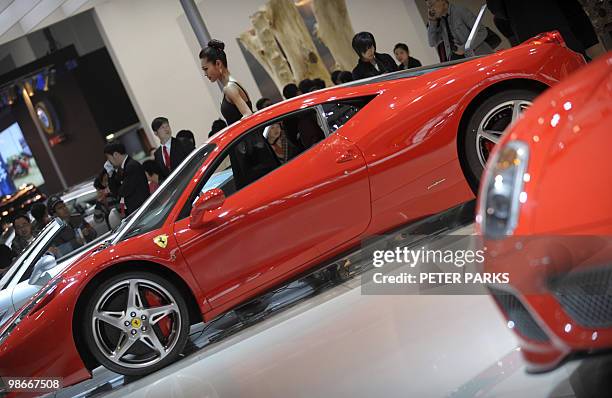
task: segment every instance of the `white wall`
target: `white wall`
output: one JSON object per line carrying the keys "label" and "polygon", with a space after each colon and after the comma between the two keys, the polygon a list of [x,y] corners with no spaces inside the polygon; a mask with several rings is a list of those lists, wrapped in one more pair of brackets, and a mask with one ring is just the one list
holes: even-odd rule
{"label": "white wall", "polygon": [[[220,116],[221,93],[217,85],[209,83],[202,75],[198,55],[200,48],[178,0],[112,0],[95,6],[96,19],[108,49],[141,120],[149,133],[152,143],[156,142],[149,127],[151,121],[155,116],[164,115],[169,118],[174,131],[189,129],[195,132],[198,144],[205,140],[213,120]],[[426,32],[414,0],[347,0],[349,14],[356,31],[368,30],[375,34],[379,51],[391,53],[396,42],[404,42],[408,44],[413,55],[425,64],[437,63],[437,54],[427,46]],[[254,104],[261,94],[237,43],[236,38],[251,27],[250,17],[261,5],[265,4],[265,0],[200,0],[197,5],[212,37],[225,41],[229,68],[233,76],[241,82],[250,95]]]}
{"label": "white wall", "polygon": [[[228,59],[228,67],[233,76],[242,84],[249,94],[255,108],[255,102],[262,96],[242,53],[236,39],[243,32],[251,28],[250,17],[264,2],[260,0],[231,0],[227,1],[211,0],[203,0],[196,3],[212,38],[222,40],[226,45],[225,49]],[[185,17],[184,21],[185,36],[189,41],[190,46],[193,50],[198,68],[201,66],[197,55],[201,49]],[[219,105],[222,99],[220,90],[214,85],[208,84],[207,87]]]}
{"label": "white wall", "polygon": [[410,49],[411,55],[421,61],[424,65],[433,64],[439,62],[436,52],[428,46],[427,37],[427,32],[414,0],[346,0],[349,14],[355,32],[368,31],[372,33],[376,40],[378,52],[383,52],[393,55],[393,49],[396,43],[401,42],[406,43]]}
{"label": "white wall", "polygon": [[[371,31],[376,37],[378,50],[392,54],[394,45],[399,42],[404,42],[410,47],[412,56],[421,60],[425,65],[439,62],[435,51],[427,46],[427,33],[414,0],[346,0],[350,17],[355,31]],[[224,41],[228,58],[228,66],[233,76],[245,86],[254,104],[261,94],[238,45],[236,38],[251,27],[250,16],[265,4],[265,0],[232,0],[228,1],[210,0],[201,0],[197,4],[206,25],[212,37]],[[183,15],[181,26],[189,46],[196,56],[200,48],[185,17]],[[221,102],[221,92],[213,85],[207,85],[210,94],[217,102]],[[195,61],[199,69],[199,60],[195,57]]]}
{"label": "white wall", "polygon": [[196,63],[197,56],[186,42],[178,20],[184,15],[179,0],[135,0],[125,1],[117,0],[97,5],[94,9],[99,28],[139,117],[150,137],[151,142],[155,144],[156,140],[150,129],[150,123],[156,116],[167,116],[175,132],[181,129],[193,130],[198,143],[204,142],[212,122],[219,114],[219,104],[214,102],[210,95],[199,67]]}

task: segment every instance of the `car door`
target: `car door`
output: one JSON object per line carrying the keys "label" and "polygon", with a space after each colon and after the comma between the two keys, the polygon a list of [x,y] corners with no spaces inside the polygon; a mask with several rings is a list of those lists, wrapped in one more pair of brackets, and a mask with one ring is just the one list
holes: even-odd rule
{"label": "car door", "polygon": [[[360,235],[370,223],[370,199],[369,182],[364,158],[357,147],[342,135],[330,134],[319,108],[312,108],[265,124],[247,133],[229,145],[212,164],[211,175],[207,175],[195,194],[220,186],[226,197],[222,206],[215,211],[215,222],[202,229],[191,228],[189,218],[184,218],[175,223],[176,240],[201,287],[207,294],[211,307],[215,307],[236,299],[261,287],[277,283],[285,277],[315,264],[327,253]],[[267,127],[279,122],[286,128],[299,126],[299,132],[291,135],[307,145],[313,146],[301,148],[301,153],[283,164],[272,166],[270,159],[274,155],[266,138],[262,136]]]}

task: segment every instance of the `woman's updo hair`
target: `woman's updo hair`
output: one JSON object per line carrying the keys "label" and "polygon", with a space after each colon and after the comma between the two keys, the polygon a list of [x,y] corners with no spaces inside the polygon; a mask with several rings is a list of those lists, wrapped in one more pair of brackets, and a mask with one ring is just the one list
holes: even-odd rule
{"label": "woman's updo hair", "polygon": [[225,44],[221,41],[214,39],[212,39],[208,44],[206,48],[202,49],[198,57],[202,60],[206,60],[207,62],[214,63],[219,59],[226,68],[227,66],[227,59],[225,51],[224,53]]}

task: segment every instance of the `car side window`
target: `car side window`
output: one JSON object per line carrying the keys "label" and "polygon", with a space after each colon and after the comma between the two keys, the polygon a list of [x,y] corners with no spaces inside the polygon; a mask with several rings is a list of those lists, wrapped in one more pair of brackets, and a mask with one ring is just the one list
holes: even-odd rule
{"label": "car side window", "polygon": [[264,128],[259,128],[246,134],[230,147],[221,160],[216,166],[212,174],[200,190],[200,193],[216,188],[222,189],[226,197],[227,197],[264,176],[278,167],[280,163],[272,149],[264,136]]}
{"label": "car side window", "polygon": [[233,143],[220,155],[220,159],[213,162],[212,171],[194,191],[180,214],[179,219],[187,217],[191,211],[192,206],[201,194],[211,189],[218,188],[228,197],[297,157],[337,130],[363,108],[373,97],[367,97],[331,102],[319,105],[283,116],[265,123],[248,132]]}
{"label": "car side window", "polygon": [[224,192],[228,192],[235,191],[235,186],[233,172],[231,165],[231,161],[229,156],[225,156],[221,163],[216,168],[211,176],[207,181],[201,190],[201,192],[205,192],[211,189],[218,188],[222,189]]}
{"label": "car side window", "polygon": [[333,102],[329,102],[321,105],[322,112],[327,122],[328,128],[330,133],[334,133],[340,128],[361,110],[373,97],[366,97]]}
{"label": "car side window", "polygon": [[187,217],[199,195],[213,188],[219,188],[228,197],[254,182],[303,153],[326,137],[328,132],[327,123],[320,108],[310,108],[275,119],[257,127],[240,137],[227,148],[213,164],[212,173],[204,178],[205,182],[195,189],[185,207],[180,214],[179,219]]}

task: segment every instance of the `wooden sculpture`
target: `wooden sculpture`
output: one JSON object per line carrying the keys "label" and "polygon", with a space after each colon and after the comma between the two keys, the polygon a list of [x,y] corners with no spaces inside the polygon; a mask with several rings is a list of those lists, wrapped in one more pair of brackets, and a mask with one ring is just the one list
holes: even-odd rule
{"label": "wooden sculpture", "polygon": [[295,79],[287,61],[277,43],[271,28],[265,10],[260,10],[250,17],[254,28],[240,35],[239,40],[248,51],[253,55],[266,71],[280,90],[286,85],[295,81]]}
{"label": "wooden sculpture", "polygon": [[335,69],[351,71],[357,63],[357,56],[353,50],[351,44],[354,32],[348,12],[345,0],[314,0],[312,3],[313,12],[317,21],[316,28],[316,35],[330,51],[336,63]]}
{"label": "wooden sculpture", "polygon": [[330,74],[323,62],[308,30],[299,12],[294,3],[290,0],[269,0],[266,6],[270,21],[270,26],[290,65],[296,81],[319,78],[323,79],[327,85],[331,84]]}

